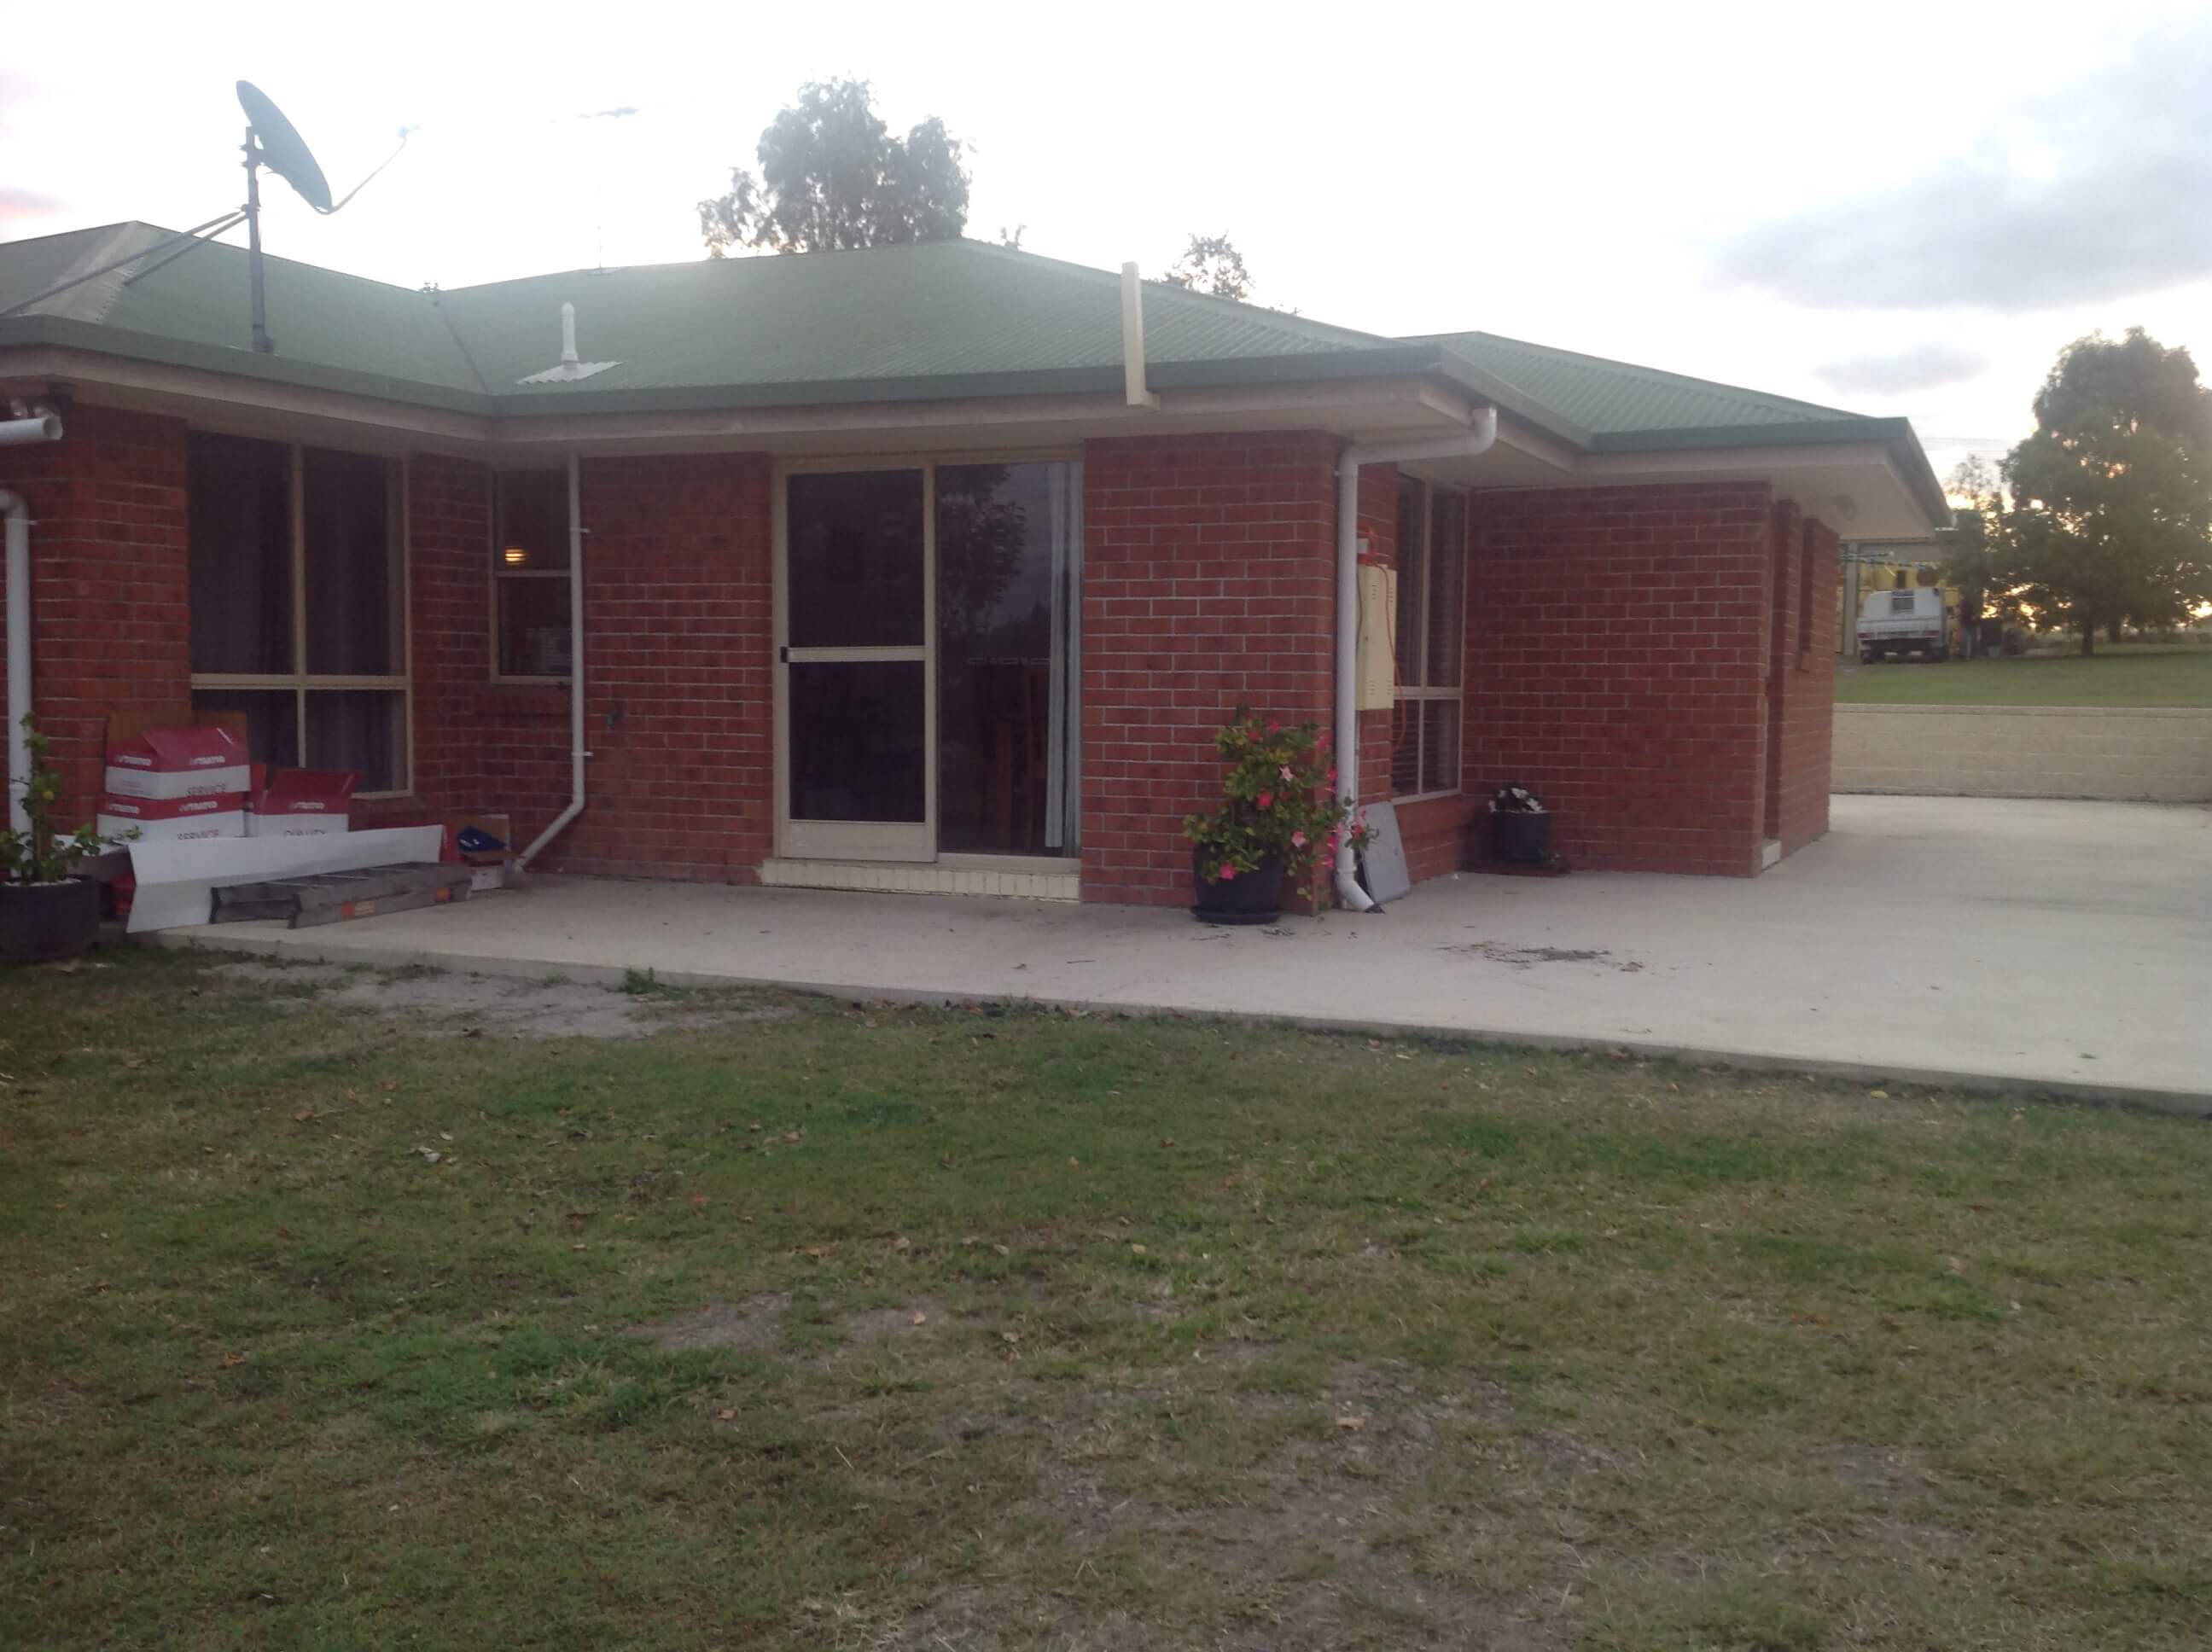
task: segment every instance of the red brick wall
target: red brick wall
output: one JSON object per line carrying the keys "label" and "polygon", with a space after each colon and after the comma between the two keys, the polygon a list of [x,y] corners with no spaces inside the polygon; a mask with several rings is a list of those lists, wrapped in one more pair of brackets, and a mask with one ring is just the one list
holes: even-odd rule
{"label": "red brick wall", "polygon": [[25,498],[32,515],[33,698],[41,729],[53,740],[52,760],[63,780],[60,823],[71,827],[88,819],[100,786],[106,718],[115,711],[179,720],[189,716],[188,570],[185,554],[185,426],[179,421],[104,408],[77,405],[67,413],[61,442],[0,450],[0,486]]}
{"label": "red brick wall", "polygon": [[1580,867],[1753,875],[1759,872],[1763,817],[1771,506],[1768,486],[1749,483],[1479,494],[1471,500],[1464,790],[1478,798],[1510,780],[1533,787],[1553,811],[1553,846]]}
{"label": "red brick wall", "polygon": [[[1791,507],[1784,544],[1790,579],[1775,677],[1778,689],[1778,737],[1771,741],[1769,835],[1779,837],[1785,856],[1821,836],[1828,829],[1832,778],[1834,657],[1830,636],[1839,573],[1838,536],[1818,519],[1797,517]],[[1778,528],[1783,524],[1784,508],[1777,507]]]}
{"label": "red brick wall", "polygon": [[[585,460],[581,476],[586,572],[587,808],[534,864],[542,870],[752,881],[772,842],[772,574],[768,459],[754,453]],[[508,811],[520,842],[527,844],[570,798],[569,695],[565,687],[491,682],[489,473],[471,462],[419,455],[410,463],[417,796],[371,811],[388,819],[474,808]]]}
{"label": "red brick wall", "polygon": [[1212,734],[1241,701],[1285,720],[1330,721],[1333,694],[1335,439],[1322,432],[1121,439],[1088,443],[1085,457],[1082,895],[1089,901],[1182,905],[1191,899],[1190,852],[1180,821],[1216,798],[1220,769]]}

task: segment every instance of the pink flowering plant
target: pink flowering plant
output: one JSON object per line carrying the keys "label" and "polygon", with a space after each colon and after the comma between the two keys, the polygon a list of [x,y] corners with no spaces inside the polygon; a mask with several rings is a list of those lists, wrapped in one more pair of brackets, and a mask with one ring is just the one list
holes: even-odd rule
{"label": "pink flowering plant", "polygon": [[1222,782],[1223,801],[1212,813],[1186,815],[1185,834],[1200,849],[1200,871],[1209,880],[1224,881],[1255,872],[1270,856],[1280,859],[1288,888],[1316,890],[1322,870],[1333,864],[1340,842],[1363,845],[1375,835],[1360,812],[1338,797],[1338,772],[1331,766],[1325,739],[1312,721],[1287,726],[1240,707],[1214,739],[1227,771]]}

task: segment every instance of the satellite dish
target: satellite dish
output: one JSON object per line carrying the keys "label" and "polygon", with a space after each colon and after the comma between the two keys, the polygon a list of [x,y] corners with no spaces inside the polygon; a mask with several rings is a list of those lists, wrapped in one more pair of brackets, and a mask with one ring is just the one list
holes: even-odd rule
{"label": "satellite dish", "polygon": [[259,162],[288,181],[311,208],[325,216],[335,210],[328,183],[313,155],[294,125],[273,100],[249,81],[239,80],[235,90],[260,150]]}
{"label": "satellite dish", "polygon": [[125,287],[146,277],[243,222],[248,227],[252,349],[258,353],[273,353],[275,347],[265,325],[264,275],[260,237],[258,173],[263,166],[286,179],[313,210],[326,216],[341,210],[404,150],[414,126],[402,126],[397,148],[343,197],[333,202],[327,181],[309,148],[276,103],[249,82],[236,82],[236,94],[250,123],[243,146],[247,194],[243,206],[144,249],[68,276],[44,289],[0,309],[0,319],[25,310],[69,288],[134,264],[139,267],[121,279]]}
{"label": "satellite dish", "polygon": [[412,127],[401,128],[398,147],[347,196],[333,203],[325,177],[305,141],[276,103],[249,81],[236,82],[236,95],[250,122],[243,149],[247,181],[246,200],[242,211],[248,228],[252,347],[257,353],[273,353],[275,347],[265,325],[264,279],[259,228],[258,168],[264,166],[292,185],[297,193],[318,215],[329,216],[342,209],[404,148]]}

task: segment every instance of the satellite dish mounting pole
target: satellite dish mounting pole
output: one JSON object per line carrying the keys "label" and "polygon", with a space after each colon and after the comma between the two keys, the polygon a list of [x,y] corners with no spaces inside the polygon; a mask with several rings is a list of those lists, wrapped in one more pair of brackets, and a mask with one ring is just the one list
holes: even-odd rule
{"label": "satellite dish mounting pole", "polygon": [[258,172],[260,155],[253,126],[247,126],[244,148],[246,183],[246,216],[249,232],[249,271],[252,318],[252,345],[256,353],[274,354],[275,345],[266,329],[263,260],[259,225]]}

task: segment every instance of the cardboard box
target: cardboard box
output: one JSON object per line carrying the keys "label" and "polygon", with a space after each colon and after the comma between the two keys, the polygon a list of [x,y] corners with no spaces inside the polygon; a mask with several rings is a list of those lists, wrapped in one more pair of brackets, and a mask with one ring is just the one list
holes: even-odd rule
{"label": "cardboard box", "polygon": [[244,744],[229,727],[217,726],[181,728],[150,728],[120,737],[112,730],[106,753],[104,787],[109,795],[163,800],[190,797],[244,794],[251,783],[250,762]]}
{"label": "cardboard box", "polygon": [[[471,869],[471,892],[479,893],[505,887],[509,879],[515,853],[510,817],[503,811],[480,811],[448,817],[445,823],[455,858]],[[467,850],[458,847],[460,834],[471,828],[507,846],[495,850]]]}
{"label": "cardboard box", "polygon": [[276,770],[246,799],[247,836],[311,836],[347,832],[350,826],[349,803],[359,776],[351,771]]}
{"label": "cardboard box", "polygon": [[101,795],[96,805],[95,829],[101,836],[119,837],[135,832],[134,842],[169,841],[246,835],[243,793],[154,799],[111,794]]}

